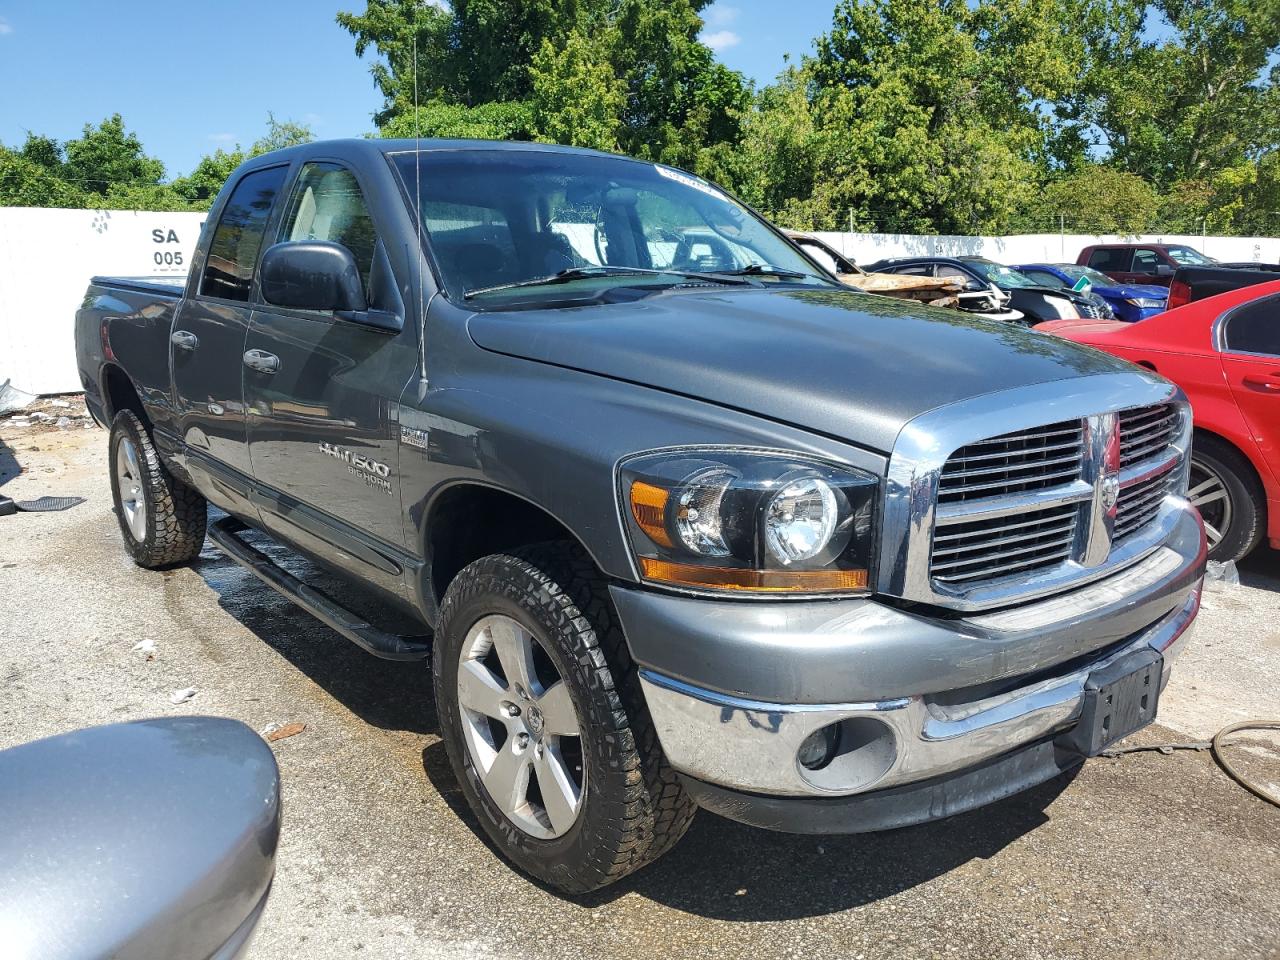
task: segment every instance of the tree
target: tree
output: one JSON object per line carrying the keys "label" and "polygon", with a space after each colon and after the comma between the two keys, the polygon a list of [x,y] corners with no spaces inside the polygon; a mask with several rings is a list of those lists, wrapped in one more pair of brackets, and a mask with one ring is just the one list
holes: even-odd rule
{"label": "tree", "polygon": [[539,138],[550,142],[617,151],[622,115],[627,103],[625,83],[616,77],[612,66],[588,39],[578,32],[571,32],[559,49],[549,40],[545,40],[530,64],[532,120]]}
{"label": "tree", "polygon": [[470,107],[433,100],[414,109],[399,113],[384,124],[379,131],[380,136],[402,138],[424,137],[465,138],[500,140],[534,140],[534,112],[529,103],[523,101],[497,102]]}
{"label": "tree", "polygon": [[253,143],[247,152],[238,143],[233,151],[225,151],[220,148],[202,158],[189,176],[176,178],[172,185],[174,192],[186,202],[202,209],[207,209],[233,171],[246,160],[270,151],[309,142],[315,138],[308,125],[291,121],[277,121],[273,113],[267,112],[267,133]]}
{"label": "tree", "polygon": [[104,196],[112,184],[159,184],[164,178],[164,166],[160,161],[145,154],[141,143],[136,134],[127,131],[119,113],[104,120],[96,127],[86,123],[81,138],[68,141],[62,146],[66,154],[65,178],[83,190]]}
{"label": "tree", "polygon": [[1156,221],[1162,199],[1148,182],[1129,172],[1108,166],[1093,165],[1088,168],[1062,177],[1047,185],[1040,200],[1037,221],[1045,227],[1062,225],[1072,233],[1134,235],[1149,229]]}
{"label": "tree", "polygon": [[91,206],[89,195],[63,180],[53,172],[19,152],[0,147],[0,206],[51,207],[81,208]]}

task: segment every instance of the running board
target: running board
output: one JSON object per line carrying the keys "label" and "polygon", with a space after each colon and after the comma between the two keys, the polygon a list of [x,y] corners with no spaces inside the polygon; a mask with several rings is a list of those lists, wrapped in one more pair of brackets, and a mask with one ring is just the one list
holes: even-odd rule
{"label": "running board", "polygon": [[249,527],[234,517],[225,517],[208,526],[208,535],[219,549],[266,584],[372,655],[388,660],[409,661],[425,659],[431,654],[431,636],[401,636],[381,630],[345,608],[323,593],[301,581],[237,535]]}

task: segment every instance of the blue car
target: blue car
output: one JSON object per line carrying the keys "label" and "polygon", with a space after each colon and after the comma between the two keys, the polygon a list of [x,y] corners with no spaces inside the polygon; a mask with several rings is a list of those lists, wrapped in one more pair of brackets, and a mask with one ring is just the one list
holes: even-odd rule
{"label": "blue car", "polygon": [[1019,265],[1013,268],[1046,286],[1071,288],[1082,278],[1087,278],[1092,285],[1091,289],[1110,304],[1118,320],[1130,323],[1165,311],[1169,291],[1166,286],[1119,284],[1103,273],[1090,267],[1071,264],[1050,264],[1040,263]]}

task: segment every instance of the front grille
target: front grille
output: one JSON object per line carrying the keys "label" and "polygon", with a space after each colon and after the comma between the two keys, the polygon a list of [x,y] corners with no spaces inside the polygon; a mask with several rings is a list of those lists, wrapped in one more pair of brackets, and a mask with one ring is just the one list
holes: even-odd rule
{"label": "front grille", "polygon": [[1180,419],[1176,407],[1166,404],[1156,406],[1140,408],[1119,413],[1120,449],[1120,463],[1122,469],[1166,452],[1175,440],[1180,427]]}
{"label": "front grille", "polygon": [[[1082,482],[1102,470],[1086,471],[1086,420],[1076,418],[973,442],[959,448],[946,461],[939,475],[934,535],[929,565],[930,579],[940,587],[961,591],[989,581],[1028,576],[1081,558],[1095,532],[1081,529],[1088,521],[1094,492]],[[1121,482],[1111,542],[1113,546],[1156,520],[1178,474],[1179,457],[1173,452],[1182,430],[1182,413],[1176,404],[1168,403],[1122,411],[1117,417]]]}
{"label": "front grille", "polygon": [[1055,565],[1070,557],[1079,511],[1077,503],[1069,503],[1036,511],[953,524],[941,527],[935,537],[931,566],[933,580],[955,585],[1026,572],[1045,566]]}
{"label": "front grille", "polygon": [[1078,419],[1003,435],[964,446],[951,455],[942,471],[938,494],[938,503],[964,502],[1012,493],[1050,488],[1068,483],[1080,477],[1082,445],[1082,424]]}

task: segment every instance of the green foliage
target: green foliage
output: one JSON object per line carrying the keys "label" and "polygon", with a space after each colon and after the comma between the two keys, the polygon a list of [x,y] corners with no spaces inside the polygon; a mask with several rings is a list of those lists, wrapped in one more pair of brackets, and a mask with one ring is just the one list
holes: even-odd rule
{"label": "green foliage", "polygon": [[63,147],[66,159],[63,169],[63,177],[86,191],[105,197],[110,187],[119,184],[159,184],[165,176],[164,165],[158,160],[146,155],[136,134],[127,131],[120,115],[116,113],[96,126],[85,124],[81,137],[66,142]]}
{"label": "green foliage", "polygon": [[1154,223],[1161,204],[1161,197],[1147,181],[1129,172],[1108,166],[1093,165],[1088,168],[1064,176],[1048,184],[1039,199],[1039,228],[1056,230],[1061,226],[1070,232],[1084,233],[1130,235],[1140,233]]}
{"label": "green foliage", "polygon": [[469,107],[432,100],[418,107],[416,113],[412,109],[399,113],[384,124],[379,132],[380,136],[397,138],[430,137],[528,141],[534,139],[533,109],[527,102],[519,101],[486,103],[476,107]]}
{"label": "green foliage", "polygon": [[57,174],[19,152],[0,147],[0,206],[53,207],[81,208],[91,206],[88,195],[60,178]]}
{"label": "green foliage", "polygon": [[559,49],[546,39],[531,63],[533,123],[539,138],[551,142],[607,150],[616,150],[622,114],[626,106],[626,87],[597,47],[581,34],[573,31]]}

